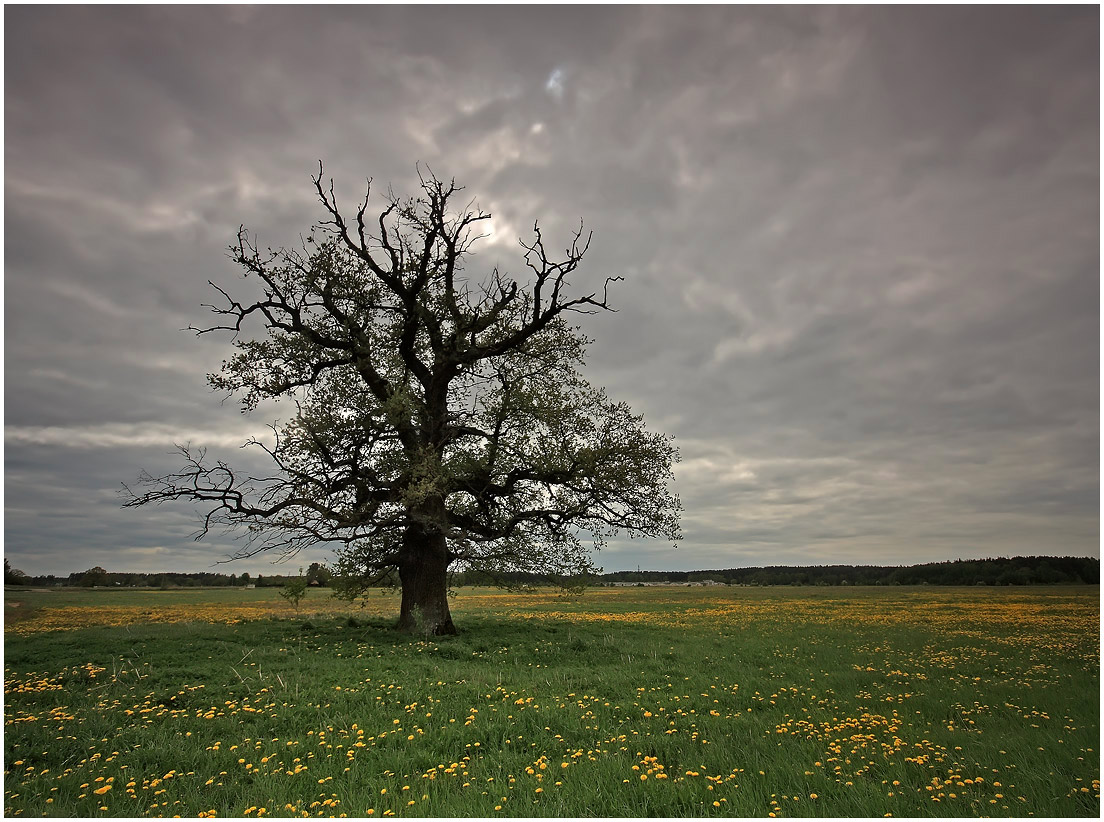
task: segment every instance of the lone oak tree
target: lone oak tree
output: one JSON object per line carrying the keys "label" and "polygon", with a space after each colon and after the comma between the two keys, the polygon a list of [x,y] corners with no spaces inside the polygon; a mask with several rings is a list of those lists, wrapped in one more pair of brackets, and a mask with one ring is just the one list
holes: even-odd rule
{"label": "lone oak tree", "polygon": [[[679,539],[679,500],[669,489],[676,452],[668,436],[646,431],[643,419],[587,383],[579,374],[587,339],[566,321],[570,313],[607,311],[608,277],[599,291],[571,296],[569,282],[590,245],[579,228],[561,260],[549,256],[538,224],[531,242],[521,241],[528,282],[519,282],[494,269],[478,282],[465,273],[471,250],[490,215],[468,204],[456,210],[457,185],[422,176],[420,195],[402,201],[389,192],[380,213],[368,217],[371,185],[351,224],[338,208],[332,181],[324,188],[321,164],[313,185],[328,216],[298,250],[261,251],[243,227],[230,253],[262,294],[250,303],[211,283],[226,302],[208,307],[223,320],[196,333],[231,332],[236,352],[209,381],[213,388],[240,396],[244,414],[266,399],[291,398],[297,413],[265,439],[245,443],[265,452],[276,469],[270,476],[242,476],[223,461],[209,462],[204,451],[179,445],[186,467],[164,477],[140,476],[141,492],[127,490],[126,507],[183,499],[207,508],[197,540],[216,525],[247,530],[249,537],[236,559],[275,549],[290,555],[311,544],[336,544],[339,574],[364,588],[397,571],[401,585],[400,630],[455,634],[447,597],[449,566],[487,571],[518,570],[566,576],[592,570],[583,534],[598,548],[614,532]],[[247,337],[247,324],[258,320],[264,333]]]}

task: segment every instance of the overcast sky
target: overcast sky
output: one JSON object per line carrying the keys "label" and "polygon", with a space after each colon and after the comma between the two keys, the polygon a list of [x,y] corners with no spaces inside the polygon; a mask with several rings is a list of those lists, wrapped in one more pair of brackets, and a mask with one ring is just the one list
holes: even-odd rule
{"label": "overcast sky", "polygon": [[[248,295],[225,250],[243,223],[267,246],[293,245],[322,214],[309,180],[321,159],[348,207],[363,195],[365,179],[412,194],[417,161],[461,183],[494,218],[494,233],[470,266],[525,274],[516,242],[536,220],[560,248],[581,218],[596,235],[578,286],[624,275],[611,300],[619,312],[589,319],[589,378],[678,440],[684,541],[614,541],[597,559],[607,570],[716,568],[777,564],[890,564],[1028,554],[1099,556],[1099,12],[1096,7],[804,8],[144,8],[7,6],[5,13],[5,556],[26,573],[66,573],[100,565],[112,571],[204,570],[235,549],[222,535],[195,544],[190,507],[119,510],[119,483],[177,467],[171,444],[188,440],[234,460],[242,439],[284,409],[245,419],[205,385],[228,351],[227,341],[180,331],[207,321],[208,279]],[[255,559],[223,572],[287,573]]]}

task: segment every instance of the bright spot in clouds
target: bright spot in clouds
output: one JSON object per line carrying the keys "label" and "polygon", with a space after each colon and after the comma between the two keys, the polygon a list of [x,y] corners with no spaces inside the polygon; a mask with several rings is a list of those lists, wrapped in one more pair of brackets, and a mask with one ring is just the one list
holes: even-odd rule
{"label": "bright spot in clouds", "polygon": [[561,99],[564,91],[564,83],[565,75],[564,70],[558,67],[552,71],[547,80],[545,86],[546,90],[557,99]]}

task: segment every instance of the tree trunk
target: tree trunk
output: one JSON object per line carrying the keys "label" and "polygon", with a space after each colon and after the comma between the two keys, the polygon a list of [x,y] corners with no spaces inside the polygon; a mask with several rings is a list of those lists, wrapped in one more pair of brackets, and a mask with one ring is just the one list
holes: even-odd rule
{"label": "tree trunk", "polygon": [[444,534],[414,525],[409,527],[404,537],[404,546],[399,566],[402,597],[398,627],[400,631],[427,636],[456,635],[457,631],[452,621],[447,598],[447,569],[451,560]]}

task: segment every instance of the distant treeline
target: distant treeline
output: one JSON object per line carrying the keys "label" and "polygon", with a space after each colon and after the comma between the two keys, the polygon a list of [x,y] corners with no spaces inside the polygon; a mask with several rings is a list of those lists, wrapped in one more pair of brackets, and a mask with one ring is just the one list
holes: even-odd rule
{"label": "distant treeline", "polygon": [[[11,567],[5,558],[4,585],[100,587],[183,588],[194,587],[279,587],[300,574],[276,575],[225,574],[208,572],[173,572],[151,573],[110,572],[98,566],[85,571],[72,573],[67,576],[44,575],[40,576],[31,576]],[[310,585],[328,586],[332,579],[332,573],[326,566],[313,562],[303,573]]]}
{"label": "distant treeline", "polygon": [[909,566],[871,566],[837,565],[804,567],[778,566],[685,572],[623,571],[601,575],[599,581],[609,583],[687,583],[715,581],[726,584],[751,585],[1023,585],[1046,584],[1099,584],[1100,560],[1095,558],[1042,556],[949,561]]}
{"label": "distant treeline", "polygon": [[[478,571],[458,571],[451,576],[452,586],[505,584],[514,586],[560,584],[585,585],[714,584],[764,586],[789,585],[1002,585],[1099,584],[1100,560],[1095,558],[1042,556],[950,561],[909,566],[832,565],[828,566],[777,566],[696,571],[622,571],[569,579],[519,572],[508,572],[493,576]],[[98,567],[65,576],[29,576],[11,567],[5,558],[5,585],[172,588],[195,587],[280,587],[299,574],[277,575],[224,574],[207,572],[181,573],[115,573]],[[326,587],[334,581],[331,570],[319,563],[314,563],[303,573],[309,585]],[[383,579],[381,585],[397,584],[398,579]]]}

